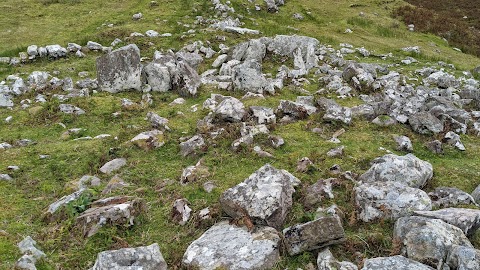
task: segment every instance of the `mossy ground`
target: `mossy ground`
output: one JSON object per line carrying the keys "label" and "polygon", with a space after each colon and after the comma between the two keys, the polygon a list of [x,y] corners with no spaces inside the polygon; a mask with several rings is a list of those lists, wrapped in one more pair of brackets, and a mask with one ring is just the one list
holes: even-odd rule
{"label": "mossy ground", "polygon": [[[361,173],[367,169],[371,160],[386,153],[380,146],[396,153],[393,134],[405,135],[413,139],[415,156],[432,163],[436,175],[427,187],[452,186],[471,192],[480,182],[478,153],[480,140],[472,135],[461,136],[468,151],[462,152],[448,147],[443,155],[432,155],[423,145],[433,137],[415,134],[405,125],[382,128],[363,120],[356,120],[349,126],[323,122],[320,114],[289,125],[276,124],[271,133],[284,137],[287,144],[278,149],[270,148],[260,136],[256,141],[275,158],[259,158],[249,149],[231,150],[230,144],[238,134],[226,134],[200,156],[183,158],[179,154],[179,138],[196,134],[196,121],[207,114],[206,110],[191,111],[191,105],[200,104],[213,92],[241,97],[241,93],[222,92],[203,86],[198,97],[187,99],[186,105],[168,106],[178,96],[174,93],[163,94],[153,93],[153,106],[131,110],[121,109],[121,98],[127,98],[140,103],[142,93],[98,94],[68,101],[88,112],[81,116],[66,116],[58,111],[58,101],[50,101],[35,112],[18,108],[0,110],[0,142],[14,143],[18,139],[29,138],[37,143],[27,147],[10,149],[0,153],[0,172],[4,173],[8,165],[18,165],[22,170],[11,173],[14,182],[0,182],[0,228],[9,234],[0,236],[0,269],[11,269],[20,255],[15,245],[26,235],[31,235],[48,255],[38,269],[87,269],[94,261],[98,252],[110,249],[159,243],[162,252],[172,270],[179,266],[186,247],[216,221],[222,219],[217,199],[224,190],[242,181],[265,163],[290,171],[306,185],[313,184],[320,178],[331,177],[329,168],[337,163],[345,170]],[[187,29],[176,22],[192,24],[197,14],[208,18],[212,13],[210,1],[158,0],[159,6],[150,7],[150,0],[120,1],[65,0],[61,1],[7,0],[0,3],[0,9],[8,11],[9,16],[0,16],[0,24],[5,32],[0,33],[0,56],[12,56],[32,44],[42,45],[71,42],[85,43],[89,39],[107,45],[116,37],[123,37],[134,31],[143,32],[150,29],[174,34],[171,38],[142,38],[130,40],[140,45],[143,56],[150,57],[155,49],[178,48],[193,40],[211,41],[214,47],[220,43],[213,38],[217,34],[227,36],[227,46],[251,37],[198,31],[195,37],[180,38]],[[247,1],[232,1],[237,13],[246,15],[246,27],[260,30],[264,35],[293,34],[313,36],[322,42],[336,46],[341,42],[364,47],[377,53],[395,52],[396,57],[381,63],[394,63],[410,54],[400,52],[401,47],[417,45],[422,46],[422,54],[415,57],[422,63],[404,67],[404,73],[414,76],[413,69],[431,62],[433,66],[439,60],[452,63],[459,69],[471,69],[480,63],[478,58],[453,51],[442,39],[429,35],[408,32],[404,26],[388,16],[393,7],[401,5],[400,1],[323,1],[291,0],[276,14],[254,11],[253,5]],[[110,178],[97,171],[105,162],[117,157],[125,157],[129,164],[118,173],[130,186],[115,193],[138,196],[147,200],[148,211],[133,228],[105,228],[91,238],[84,240],[74,228],[75,214],[66,215],[64,220],[48,224],[42,221],[42,214],[50,204],[68,193],[65,184],[86,174],[97,175],[102,178],[102,186],[92,192],[99,198],[101,189]],[[334,189],[335,199],[322,202],[319,206],[328,206],[335,202],[345,213],[346,244],[334,247],[334,254],[340,258],[355,261],[354,253],[359,252],[366,257],[387,255],[393,252],[391,234],[392,224],[386,221],[367,224],[356,222],[352,198],[352,184],[345,181]],[[99,54],[89,53],[85,59],[68,58],[55,61],[44,60],[18,67],[0,66],[1,78],[13,73],[27,74],[33,70],[60,71],[60,78],[69,76],[76,80],[78,71],[88,71],[95,77],[95,59]],[[139,133],[150,129],[145,117],[149,110],[169,119],[171,131],[166,134],[166,144],[159,149],[146,152],[126,142]],[[179,198],[186,198],[194,212],[209,206],[215,215],[213,221],[201,222],[194,217],[186,226],[175,225],[170,218],[172,202]],[[183,168],[196,163],[201,157],[209,169],[210,178],[183,186],[178,183]],[[304,209],[300,202],[302,192],[299,188],[286,226],[311,220],[314,210]],[[60,136],[66,130],[57,123],[63,123],[69,128],[86,128],[80,136],[94,136],[105,133],[113,136],[107,139],[84,141],[61,140]],[[337,146],[326,141],[339,127],[347,130],[340,138],[345,148],[345,155],[340,158],[328,159],[325,152]],[[261,105],[276,107],[281,99],[294,99],[297,94],[286,88],[264,100],[245,100],[245,105]],[[315,254],[307,252],[295,257],[285,256],[277,269],[302,267],[315,260]],[[314,169],[306,173],[295,173],[296,162],[305,155],[314,161]],[[205,181],[213,181],[217,187],[212,193],[206,193],[201,186]],[[132,13],[144,13],[144,19],[136,22],[131,20]],[[304,87],[314,93],[320,86],[314,81]],[[359,103],[358,99],[338,100],[348,106]],[[306,19],[298,21],[291,18],[294,12],[302,13]],[[313,127],[323,128],[324,134],[310,132]],[[200,66],[201,71],[207,69],[211,60]],[[8,124],[2,120],[11,115],[14,119]],[[40,154],[50,154],[50,159],[39,159]],[[352,28],[353,34],[343,34],[346,28]],[[381,61],[374,58],[362,59],[358,61]],[[480,237],[472,241],[480,248]],[[120,117],[113,117],[112,113],[122,111]],[[113,22],[115,27],[102,26]],[[275,70],[275,63],[271,63],[271,71]],[[358,16],[363,11],[366,17]]]}

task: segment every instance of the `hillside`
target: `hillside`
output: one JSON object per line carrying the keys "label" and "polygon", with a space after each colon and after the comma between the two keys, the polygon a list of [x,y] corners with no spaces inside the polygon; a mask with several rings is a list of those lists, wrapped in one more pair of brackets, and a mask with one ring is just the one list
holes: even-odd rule
{"label": "hillside", "polygon": [[[0,16],[0,247],[0,268],[41,269],[116,269],[121,265],[154,265],[155,269],[230,269],[363,269],[396,269],[391,265],[429,269],[448,265],[452,269],[461,269],[461,263],[480,264],[480,211],[476,202],[480,201],[480,171],[480,107],[479,58],[456,50],[440,37],[411,30],[393,15],[394,10],[408,3],[401,1],[335,1],[323,0],[243,1],[118,0],[114,1],[73,0],[3,0],[0,9],[9,16]],[[29,235],[44,254],[16,246]],[[102,258],[100,252],[146,246],[150,247]],[[375,268],[374,258],[400,255]]]}

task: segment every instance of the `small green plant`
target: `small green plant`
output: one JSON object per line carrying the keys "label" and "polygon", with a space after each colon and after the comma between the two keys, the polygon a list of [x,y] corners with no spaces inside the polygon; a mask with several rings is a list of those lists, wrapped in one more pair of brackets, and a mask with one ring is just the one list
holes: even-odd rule
{"label": "small green plant", "polygon": [[71,202],[66,205],[66,211],[69,216],[76,216],[86,211],[93,200],[93,195],[89,192],[84,192],[79,198]]}

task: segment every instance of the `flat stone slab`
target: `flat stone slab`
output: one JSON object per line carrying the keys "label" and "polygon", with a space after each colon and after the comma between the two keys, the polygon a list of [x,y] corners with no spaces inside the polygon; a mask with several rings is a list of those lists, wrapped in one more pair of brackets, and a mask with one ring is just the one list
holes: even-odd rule
{"label": "flat stone slab", "polygon": [[281,238],[276,230],[270,227],[256,227],[251,233],[244,227],[238,227],[227,222],[222,222],[213,226],[208,230],[199,238],[190,244],[185,253],[182,261],[185,268],[190,269],[210,270],[219,269],[241,270],[254,269],[269,269],[273,268],[280,258],[279,246],[281,242]]}
{"label": "flat stone slab", "polygon": [[369,259],[365,260],[364,266],[361,270],[433,270],[435,269],[428,266],[415,261],[404,257],[399,255],[395,256],[389,257],[381,257]]}
{"label": "flat stone slab", "polygon": [[160,251],[158,244],[156,242],[155,244],[133,248],[125,248],[117,250],[113,250],[100,252],[94,265],[90,270],[112,270],[116,269],[133,270],[167,270],[167,265]]}
{"label": "flat stone slab", "polygon": [[455,226],[459,228],[468,236],[472,236],[480,226],[480,210],[473,209],[459,208],[447,208],[434,211],[415,211],[414,214],[418,216],[442,220],[447,223]]}

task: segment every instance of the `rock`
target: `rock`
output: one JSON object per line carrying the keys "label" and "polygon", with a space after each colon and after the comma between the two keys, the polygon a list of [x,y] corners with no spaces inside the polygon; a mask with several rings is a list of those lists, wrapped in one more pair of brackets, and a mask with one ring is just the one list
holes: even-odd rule
{"label": "rock", "polygon": [[404,156],[399,156],[392,154],[387,154],[374,160],[370,169],[362,175],[360,176],[359,181],[371,183],[372,182],[384,182],[388,181],[399,182],[412,187],[419,188],[424,186],[433,176],[433,168],[430,163],[419,159],[412,154],[408,154]]}
{"label": "rock", "polygon": [[96,59],[98,86],[104,91],[115,93],[132,89],[139,91],[141,90],[141,74],[140,51],[134,43],[115,50]]}
{"label": "rock", "polygon": [[473,248],[472,244],[459,228],[444,222],[438,219],[432,219],[415,216],[399,218],[394,227],[394,240],[400,244],[401,254],[413,260],[433,266],[441,269],[444,261],[451,250],[453,245],[463,246]]}
{"label": "rock", "polygon": [[313,162],[307,157],[302,157],[297,163],[296,171],[299,172],[305,173],[306,172],[313,166]]}
{"label": "rock", "polygon": [[343,155],[343,151],[345,147],[343,145],[332,149],[327,152],[327,157],[333,158],[336,157],[341,157]]}
{"label": "rock", "polygon": [[113,191],[121,189],[130,185],[124,182],[124,180],[117,175],[114,175],[107,184],[105,188],[102,190],[102,194],[108,194],[113,192]]}
{"label": "rock", "polygon": [[[311,37],[292,35],[294,36],[281,35],[277,35],[272,40],[267,46],[267,50],[272,52],[275,54],[282,56],[294,57],[294,51],[299,48],[304,54],[309,51],[309,47],[317,48],[320,43],[317,39]],[[306,55],[301,55],[305,57]]]}
{"label": "rock", "polygon": [[106,163],[99,169],[102,173],[107,174],[109,174],[119,169],[127,164],[127,160],[124,158],[117,158],[115,159],[110,161]]}
{"label": "rock", "polygon": [[90,208],[83,212],[80,216],[76,218],[76,223],[82,231],[85,237],[90,237],[97,233],[100,228],[106,225],[134,226],[134,219],[139,215],[145,211],[145,200],[127,196],[118,196],[99,200],[92,203]]}
{"label": "rock", "polygon": [[68,43],[66,49],[70,52],[76,52],[81,50],[82,48],[82,46],[78,44],[74,43]]}
{"label": "rock", "polygon": [[335,215],[328,217],[322,217],[312,221],[302,224],[298,224],[283,230],[283,232],[285,239],[285,245],[288,252],[291,256],[299,254],[304,251],[313,250],[339,243],[344,241],[345,234],[340,218]]}
{"label": "rock", "polygon": [[456,80],[454,76],[446,73],[442,71],[438,71],[431,74],[426,78],[425,77],[424,82],[438,86],[440,88],[446,89],[450,87],[458,87],[460,83]]}
{"label": "rock", "polygon": [[253,150],[259,157],[266,158],[272,158],[273,156],[272,154],[266,151],[262,150],[260,146],[255,146]]}
{"label": "rock", "polygon": [[48,82],[50,76],[49,73],[40,71],[34,71],[28,76],[27,80],[27,84],[32,88],[42,88],[46,86]]}
{"label": "rock", "polygon": [[172,88],[171,84],[171,80],[169,71],[167,67],[158,63],[152,62],[145,66],[144,71],[146,75],[146,79],[149,86],[150,84],[152,91],[159,92],[167,92]]}
{"label": "rock", "polygon": [[66,114],[70,114],[79,115],[85,114],[85,111],[82,109],[70,104],[60,104],[59,106],[59,110],[64,113]]}
{"label": "rock", "polygon": [[408,137],[404,136],[394,136],[394,139],[397,145],[397,150],[402,151],[408,152],[412,152],[413,150],[412,142],[411,141]]}
{"label": "rock", "polygon": [[359,218],[366,223],[377,219],[385,218],[395,220],[401,217],[411,215],[414,211],[423,210],[432,210],[432,205],[431,200],[425,192],[419,189],[410,187],[401,182],[375,182],[371,183],[364,183],[354,188],[356,205],[360,210]]}
{"label": "rock", "polygon": [[298,119],[303,119],[316,112],[317,110],[313,103],[313,97],[306,97],[298,96],[295,102],[286,100],[281,100],[277,110],[283,113],[283,114],[291,116]]}
{"label": "rock", "polygon": [[46,254],[42,251],[36,247],[36,241],[34,240],[29,236],[27,236],[20,242],[17,245],[19,249],[22,254],[27,254],[32,255],[34,259],[38,259],[45,258]]}
{"label": "rock", "polygon": [[246,114],[245,108],[242,102],[237,99],[233,97],[227,97],[221,101],[219,105],[216,106],[214,112],[215,118],[221,121],[230,122],[239,122],[243,119]]}
{"label": "rock", "polygon": [[172,210],[172,217],[173,221],[183,226],[184,225],[186,224],[190,217],[192,209],[186,204],[189,202],[185,199],[178,199],[174,202]]}
{"label": "rock", "polygon": [[333,199],[334,195],[332,191],[332,185],[336,182],[337,178],[331,178],[327,179],[322,179],[318,180],[315,184],[308,186],[304,189],[303,205],[307,208],[311,208],[315,205],[319,203],[324,199]]}
{"label": "rock", "polygon": [[147,115],[147,119],[150,123],[152,128],[159,129],[162,131],[166,131],[171,129],[167,126],[168,122],[168,119],[161,117],[157,114],[153,112],[148,112]]}
{"label": "rock", "polygon": [[37,270],[35,264],[37,260],[31,255],[27,254],[24,254],[16,263],[15,265],[15,269],[26,270]]}
{"label": "rock", "polygon": [[358,270],[357,266],[350,262],[344,261],[340,262],[336,260],[333,255],[330,251],[329,248],[324,249],[318,253],[317,262],[317,269],[320,270]]}
{"label": "rock", "polygon": [[275,135],[270,135],[268,138],[269,142],[272,147],[276,149],[280,147],[285,144],[285,142],[283,138],[279,136]]}
{"label": "rock", "polygon": [[27,54],[30,56],[34,58],[38,55],[38,46],[34,45],[31,45],[27,47]]}
{"label": "rock", "polygon": [[153,130],[144,132],[143,132],[139,134],[130,140],[132,143],[140,148],[144,149],[146,151],[158,148],[164,145],[165,143],[165,139],[162,131],[160,131],[156,129]]}
{"label": "rock", "polygon": [[372,123],[377,125],[380,126],[385,127],[390,126],[396,124],[396,122],[394,119],[387,115],[380,115],[382,116],[377,116],[376,118],[372,120]]}
{"label": "rock", "polygon": [[465,147],[461,141],[459,135],[452,131],[450,131],[446,133],[443,140],[442,141],[453,146],[462,151],[466,151]]}
{"label": "rock", "polygon": [[433,270],[435,269],[426,265],[399,255],[388,257],[379,257],[365,260],[364,266],[361,270],[386,270],[390,269],[401,270]]}
{"label": "rock", "polygon": [[182,174],[180,178],[180,182],[183,186],[184,185],[188,183],[194,182],[200,179],[207,178],[210,174],[207,167],[201,164],[203,160],[199,160],[195,166],[189,166],[183,170]]}
{"label": "rock", "polygon": [[89,50],[98,51],[102,51],[103,47],[102,45],[96,42],[90,41],[88,41],[86,46]]}
{"label": "rock", "polygon": [[442,144],[439,140],[436,140],[426,143],[426,147],[432,152],[436,154],[440,154],[443,153],[443,149]]}
{"label": "rock", "polygon": [[446,260],[446,264],[452,269],[467,270],[473,270],[480,269],[480,250],[468,247],[463,246],[453,245],[450,251]]}
{"label": "rock", "polygon": [[158,270],[167,270],[167,265],[160,251],[158,244],[156,243],[149,246],[144,246],[133,248],[125,248],[117,250],[112,250],[100,252],[94,265],[90,270],[119,269],[129,269]]}
{"label": "rock", "polygon": [[147,37],[158,37],[160,35],[157,31],[153,30],[147,30],[145,34]]}
{"label": "rock", "polygon": [[238,227],[227,222],[222,222],[213,226],[209,229],[199,238],[189,245],[183,257],[182,263],[185,268],[190,269],[202,269],[202,270],[223,268],[232,270],[253,269],[272,269],[280,259],[280,254],[279,250],[281,242],[281,238],[275,229],[268,227],[256,227],[251,233],[244,227]]}
{"label": "rock", "polygon": [[228,55],[226,54],[221,54],[223,55],[219,55],[214,62],[213,61],[212,67],[217,68],[221,66],[221,65],[227,61],[228,57]]}
{"label": "rock", "polygon": [[249,110],[250,110],[255,120],[258,124],[272,124],[276,123],[276,116],[272,108],[265,107],[259,106],[250,106]]}
{"label": "rock", "polygon": [[81,189],[69,195],[63,197],[58,200],[50,205],[48,208],[47,212],[49,215],[53,215],[55,213],[61,208],[67,205],[71,202],[76,200],[80,198],[80,196],[87,190],[83,189]]}
{"label": "rock", "polygon": [[0,174],[0,181],[12,181],[13,179],[10,175],[6,174]]}
{"label": "rock", "polygon": [[443,123],[436,117],[428,112],[418,112],[418,113],[411,115],[408,120],[410,125],[415,132],[422,134],[439,133],[443,131],[444,127]]}
{"label": "rock", "polygon": [[295,192],[294,187],[300,183],[298,179],[288,172],[284,170],[279,170],[268,164],[266,164],[251,175],[243,182],[234,187],[227,190],[223,193],[220,199],[220,203],[223,210],[230,216],[234,218],[240,218],[244,217],[251,218],[255,224],[266,225],[276,228],[281,228],[286,217],[292,206],[292,194]]}
{"label": "rock", "polygon": [[470,205],[468,204],[476,205],[475,201],[471,195],[457,188],[449,187],[438,187],[428,194],[432,200],[433,207],[439,207],[443,208],[448,207],[454,207],[458,205]]}
{"label": "rock", "polygon": [[468,236],[473,236],[478,228],[480,228],[480,210],[473,209],[459,208],[445,208],[440,210],[432,211],[415,211],[415,215],[434,219],[438,219],[442,220],[447,223],[455,226],[459,228]]}
{"label": "rock", "polygon": [[137,13],[132,16],[132,20],[137,21],[143,18],[143,14],[141,13]]}
{"label": "rock", "polygon": [[176,98],[176,99],[172,101],[169,105],[171,105],[172,106],[185,104],[186,100],[182,98]]}
{"label": "rock", "polygon": [[352,112],[350,108],[343,107],[338,104],[333,100],[324,98],[325,97],[322,97],[317,100],[317,102],[320,107],[321,111],[325,112],[324,113],[323,119],[327,121],[335,121],[333,122],[339,121],[348,124],[351,122],[352,116]]}
{"label": "rock", "polygon": [[[59,45],[49,45],[45,47],[48,55],[48,57],[55,59],[63,57],[66,57],[67,51],[67,50]],[[41,53],[40,54],[41,56]]]}
{"label": "rock", "polygon": [[248,60],[241,64],[237,65],[233,67],[232,79],[233,83],[234,89],[239,91],[256,93],[261,94],[265,93],[265,92],[273,94],[274,90],[263,74],[261,72],[261,64],[255,60]]}
{"label": "rock", "polygon": [[195,135],[188,140],[184,142],[180,143],[180,154],[184,157],[185,157],[191,154],[195,154],[206,149],[207,147],[202,136],[200,135]]}

